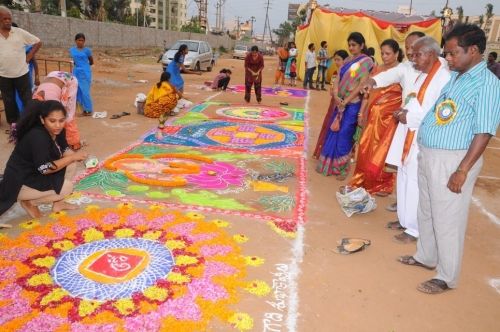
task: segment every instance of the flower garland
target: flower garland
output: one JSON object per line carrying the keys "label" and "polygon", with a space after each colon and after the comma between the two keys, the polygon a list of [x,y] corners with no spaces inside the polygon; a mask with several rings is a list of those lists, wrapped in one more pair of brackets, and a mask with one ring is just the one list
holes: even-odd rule
{"label": "flower garland", "polygon": [[[224,227],[229,224],[222,220],[206,221],[201,213],[170,211],[156,204],[146,209],[138,209],[129,203],[122,203],[117,208],[101,209],[96,206],[88,206],[84,215],[72,216],[62,213],[52,216],[54,221],[23,233],[17,238],[3,238],[0,242],[0,276],[0,330],[5,331],[157,331],[161,330],[182,331],[207,330],[211,320],[217,318],[241,331],[253,328],[253,320],[248,314],[231,310],[239,300],[239,290],[243,289],[256,296],[267,296],[271,288],[262,280],[245,281],[247,266],[260,266],[265,260],[256,256],[243,256],[239,244],[250,240],[243,234],[229,235]],[[91,270],[102,264],[109,264],[111,255],[134,256],[134,250],[138,253],[146,249],[112,249],[110,243],[116,242],[145,243],[151,245],[162,246],[170,251],[175,262],[166,276],[158,277],[153,283],[145,285],[134,283],[136,275],[130,274],[131,287],[141,287],[130,296],[104,300],[93,300],[91,296],[75,296],[72,289],[65,289],[59,282],[66,272],[59,274],[65,258],[74,256],[78,252],[88,256],[86,266]],[[107,260],[101,260],[96,253],[93,257],[89,248],[99,249],[101,241],[105,244]],[[105,288],[121,284],[118,282],[98,285]],[[149,269],[146,265],[136,264],[138,268]],[[17,254],[9,255],[7,250],[14,250]],[[110,275],[109,280],[123,277]],[[83,288],[77,289],[83,292],[88,291]],[[155,258],[152,251],[150,260]],[[85,270],[84,274],[93,272]]]}

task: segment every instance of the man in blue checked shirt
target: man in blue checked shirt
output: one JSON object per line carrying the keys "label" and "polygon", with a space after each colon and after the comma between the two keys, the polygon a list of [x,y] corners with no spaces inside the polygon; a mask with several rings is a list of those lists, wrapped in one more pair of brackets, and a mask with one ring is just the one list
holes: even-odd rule
{"label": "man in blue checked shirt", "polygon": [[450,80],[443,89],[433,111],[428,112],[419,128],[418,141],[420,147],[418,175],[419,195],[418,220],[420,235],[417,244],[417,253],[413,256],[399,257],[400,263],[432,269],[437,268],[437,275],[432,279],[421,283],[416,289],[429,294],[437,294],[457,286],[461,265],[465,233],[467,224],[469,207],[475,182],[483,164],[482,155],[491,137],[495,135],[500,121],[500,80],[488,70],[482,55],[486,46],[486,38],[484,32],[476,25],[457,25],[445,37],[444,53],[450,68],[453,72]]}

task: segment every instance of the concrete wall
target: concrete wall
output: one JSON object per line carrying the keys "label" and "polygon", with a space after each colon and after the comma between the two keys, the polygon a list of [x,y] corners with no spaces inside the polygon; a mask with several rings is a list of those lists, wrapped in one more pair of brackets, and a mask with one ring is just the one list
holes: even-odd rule
{"label": "concrete wall", "polygon": [[200,34],[185,32],[157,30],[157,29],[132,26],[113,23],[101,22],[47,15],[36,13],[29,13],[18,11],[13,11],[13,21],[17,23],[20,27],[32,33],[41,39],[43,44],[50,47],[69,47],[74,45],[74,37],[78,32],[83,32],[86,37],[86,46],[97,48],[105,47],[138,48],[158,47],[163,49],[164,43],[168,46],[180,39],[203,40],[208,41],[212,48],[218,48],[222,46],[230,50],[234,45],[234,41],[226,36],[220,36]]}

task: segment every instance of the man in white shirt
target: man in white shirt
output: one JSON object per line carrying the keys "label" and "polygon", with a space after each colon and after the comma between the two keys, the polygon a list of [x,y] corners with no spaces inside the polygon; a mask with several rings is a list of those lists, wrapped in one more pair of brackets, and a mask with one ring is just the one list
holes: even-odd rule
{"label": "man in white shirt", "polygon": [[[16,123],[19,117],[19,111],[15,99],[15,91],[17,90],[24,105],[31,99],[31,92],[30,88],[28,63],[41,46],[40,39],[26,31],[20,28],[12,27],[12,14],[10,10],[4,6],[0,6],[0,89],[4,103],[7,122],[12,125]],[[25,52],[25,45],[33,45],[31,50],[27,55]]]}
{"label": "man in white shirt", "polygon": [[[406,60],[394,68],[376,75],[368,81],[362,91],[367,92],[367,93],[374,87],[386,87],[393,84],[398,83],[402,86],[402,103],[404,106],[404,101],[415,81],[419,73],[415,69],[411,61],[412,53],[412,45],[417,39],[425,36],[424,32],[414,31],[407,36],[405,40],[405,48]],[[398,151],[393,149],[393,145],[391,148],[386,159],[386,163],[399,167],[402,150]],[[393,139],[393,142],[399,142],[404,141],[406,134],[405,130],[401,124],[399,124]],[[388,227],[392,229],[405,229],[398,221],[388,223]],[[394,204],[387,207],[388,210],[392,212],[397,212],[397,205]],[[398,181],[400,176],[398,172]],[[395,144],[394,147],[399,145]]]}
{"label": "man in white shirt", "polygon": [[402,152],[397,160],[398,164],[398,182],[397,186],[398,214],[400,223],[406,230],[394,237],[398,242],[405,243],[416,241],[419,235],[417,214],[419,193],[418,180],[418,145],[416,141],[416,136],[420,125],[427,112],[431,110],[439,97],[442,89],[450,79],[450,74],[447,64],[439,60],[440,48],[437,42],[431,37],[422,37],[414,42],[412,49],[412,58],[415,68],[419,73],[409,93],[406,97],[404,107],[395,116],[406,133],[403,141],[392,142],[391,147],[395,150]]}
{"label": "man in white shirt", "polygon": [[309,87],[309,89],[314,89],[313,84],[313,75],[316,68],[316,60],[315,47],[314,43],[310,43],[308,46],[308,50],[305,55],[305,64],[306,68],[305,75],[303,83],[303,88],[306,89]]}

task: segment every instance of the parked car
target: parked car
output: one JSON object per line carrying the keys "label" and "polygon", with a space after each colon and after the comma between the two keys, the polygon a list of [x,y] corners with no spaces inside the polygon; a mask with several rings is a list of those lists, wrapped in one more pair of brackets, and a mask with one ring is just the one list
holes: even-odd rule
{"label": "parked car", "polygon": [[249,47],[246,45],[236,45],[234,48],[233,54],[232,55],[233,59],[239,59],[237,58],[245,59],[246,56],[248,51],[249,51]]}
{"label": "parked car", "polygon": [[189,52],[186,56],[184,62],[184,67],[199,71],[204,70],[211,71],[215,64],[215,60],[213,54],[212,49],[208,43],[204,41],[192,40],[179,40],[166,50],[161,60],[163,69],[165,69],[172,60],[182,44],[187,44]]}

